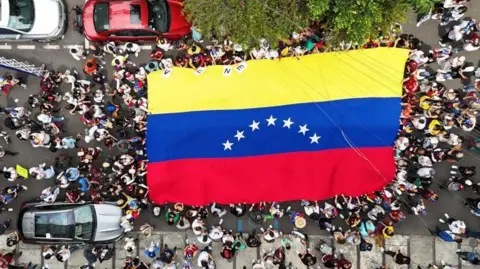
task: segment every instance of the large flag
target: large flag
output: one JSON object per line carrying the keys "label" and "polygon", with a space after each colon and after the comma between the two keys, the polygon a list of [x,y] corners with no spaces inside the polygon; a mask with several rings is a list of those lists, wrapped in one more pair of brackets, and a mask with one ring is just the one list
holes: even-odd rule
{"label": "large flag", "polygon": [[375,49],[337,53],[327,53],[277,60],[250,61],[232,70],[223,66],[210,66],[201,72],[183,68],[155,72],[148,75],[149,93],[149,109],[147,139],[149,193],[154,203],[181,202],[192,205],[204,205],[212,202],[229,203],[296,200],[300,199],[319,200],[342,194],[354,196],[381,189],[393,179],[395,170],[393,144],[399,128],[400,102],[404,65],[408,55],[408,50],[380,48]]}

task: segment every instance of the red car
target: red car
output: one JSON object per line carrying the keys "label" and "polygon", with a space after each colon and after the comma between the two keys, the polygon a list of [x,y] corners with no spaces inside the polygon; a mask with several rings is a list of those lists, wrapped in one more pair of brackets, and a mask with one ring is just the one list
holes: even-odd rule
{"label": "red car", "polygon": [[181,0],[89,0],[84,7],[82,16],[84,28],[84,33],[87,39],[96,42],[119,41],[155,41],[159,35],[168,39],[178,39],[190,33],[190,29],[191,25],[183,15],[183,9]]}

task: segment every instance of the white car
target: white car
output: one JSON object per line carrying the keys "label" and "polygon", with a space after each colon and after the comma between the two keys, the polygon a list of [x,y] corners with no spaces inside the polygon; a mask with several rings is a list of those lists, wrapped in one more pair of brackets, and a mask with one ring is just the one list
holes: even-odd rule
{"label": "white car", "polygon": [[61,0],[0,0],[0,40],[27,41],[37,41],[46,42],[62,38],[67,27],[67,13],[65,3]]}

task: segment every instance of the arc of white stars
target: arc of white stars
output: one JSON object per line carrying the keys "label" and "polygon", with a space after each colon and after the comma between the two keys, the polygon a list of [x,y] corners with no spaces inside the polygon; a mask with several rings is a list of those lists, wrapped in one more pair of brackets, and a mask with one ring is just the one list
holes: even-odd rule
{"label": "arc of white stars", "polygon": [[238,131],[237,129],[236,134],[234,137],[237,138],[237,141],[240,141],[242,138],[245,139],[244,132],[245,131]]}
{"label": "arc of white stars", "polygon": [[285,127],[289,129],[290,129],[291,125],[295,123],[292,121],[291,120],[290,116],[287,120],[283,120],[284,124],[283,126],[285,129]]}
{"label": "arc of white stars", "polygon": [[267,127],[268,126],[272,125],[275,126],[275,122],[277,119],[278,118],[274,118],[273,115],[269,115],[271,116],[267,119],[266,118],[267,123]]}
{"label": "arc of white stars", "polygon": [[260,122],[256,122],[254,119],[251,125],[248,126],[252,129],[252,132],[256,131],[254,130],[258,130],[260,129],[259,126]]}
{"label": "arc of white stars", "polygon": [[306,124],[302,126],[300,125],[299,127],[300,129],[298,133],[302,133],[305,137],[307,131],[308,132],[310,129],[307,128],[307,124]]}
{"label": "arc of white stars", "polygon": [[232,150],[232,147],[234,143],[232,143],[228,140],[224,143],[221,144],[224,146],[224,151],[228,150]]}
{"label": "arc of white stars", "polygon": [[310,144],[311,142],[311,144],[315,143],[318,144],[318,142],[321,137],[322,136],[317,136],[317,135],[315,132],[314,135],[308,138],[312,139],[311,140]]}

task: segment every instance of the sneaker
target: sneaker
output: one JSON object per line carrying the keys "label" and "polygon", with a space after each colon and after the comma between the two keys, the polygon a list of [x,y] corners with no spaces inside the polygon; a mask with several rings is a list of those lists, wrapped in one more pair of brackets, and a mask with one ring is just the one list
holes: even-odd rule
{"label": "sneaker", "polygon": [[450,218],[448,214],[446,213],[445,212],[445,216],[448,220]]}
{"label": "sneaker", "polygon": [[442,219],[439,219],[439,222],[444,223],[446,222]]}
{"label": "sneaker", "polygon": [[438,42],[440,46],[444,47],[447,46],[440,41]]}

